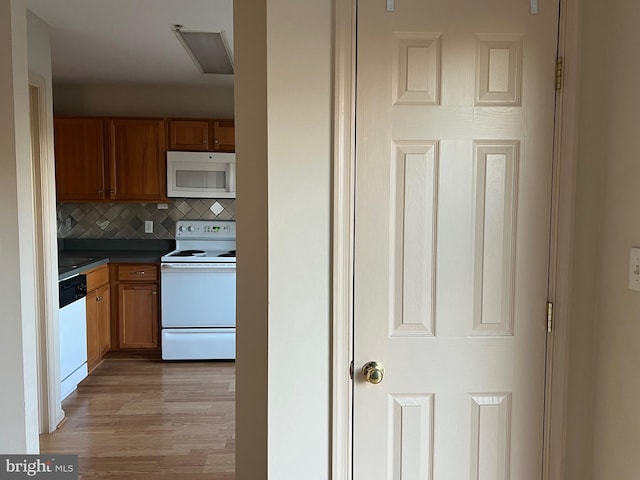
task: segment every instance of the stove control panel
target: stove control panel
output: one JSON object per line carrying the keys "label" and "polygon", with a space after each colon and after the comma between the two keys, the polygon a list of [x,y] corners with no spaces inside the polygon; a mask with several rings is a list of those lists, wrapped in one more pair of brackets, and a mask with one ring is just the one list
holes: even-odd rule
{"label": "stove control panel", "polygon": [[181,220],[176,223],[176,239],[200,239],[235,240],[236,234],[235,222],[231,221],[188,220]]}
{"label": "stove control panel", "polygon": [[230,234],[231,229],[230,226],[204,226],[204,233],[223,234]]}

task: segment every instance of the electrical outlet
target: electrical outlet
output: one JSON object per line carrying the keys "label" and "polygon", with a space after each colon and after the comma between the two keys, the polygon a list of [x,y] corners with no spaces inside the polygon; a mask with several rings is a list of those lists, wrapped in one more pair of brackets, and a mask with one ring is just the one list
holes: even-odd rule
{"label": "electrical outlet", "polygon": [[633,247],[630,249],[629,270],[629,289],[640,292],[640,247]]}
{"label": "electrical outlet", "polygon": [[145,221],[145,233],[153,233],[153,221]]}
{"label": "electrical outlet", "polygon": [[157,209],[160,210],[167,210],[168,208],[168,204],[166,203],[161,203],[157,204]]}

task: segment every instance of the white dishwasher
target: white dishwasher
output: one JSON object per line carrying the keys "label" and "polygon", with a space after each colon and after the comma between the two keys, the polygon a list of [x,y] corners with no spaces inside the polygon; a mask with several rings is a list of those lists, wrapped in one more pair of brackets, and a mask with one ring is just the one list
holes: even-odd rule
{"label": "white dishwasher", "polygon": [[77,388],[78,383],[88,375],[87,364],[86,306],[87,287],[85,275],[76,275],[59,282],[59,307],[60,368],[61,390],[61,400],[63,400]]}

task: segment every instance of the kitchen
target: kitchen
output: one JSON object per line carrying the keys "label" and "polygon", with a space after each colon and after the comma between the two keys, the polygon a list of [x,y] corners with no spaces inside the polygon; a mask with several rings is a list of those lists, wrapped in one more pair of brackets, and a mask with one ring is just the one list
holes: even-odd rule
{"label": "kitchen", "polygon": [[[101,63],[92,72],[87,59],[75,60],[83,67],[80,77],[59,66],[68,56],[55,53],[69,47],[61,33],[72,23],[79,24],[82,12],[56,12],[49,2],[33,2],[29,6],[50,24],[53,32],[54,106],[56,152],[57,216],[60,280],[86,275],[86,370],[90,378],[108,355],[149,359],[186,360],[193,356],[177,347],[181,353],[163,352],[162,347],[171,343],[161,341],[163,312],[170,308],[165,293],[176,292],[179,288],[164,288],[165,271],[185,263],[184,257],[168,258],[170,253],[188,246],[189,241],[207,241],[206,235],[219,227],[225,237],[220,243],[221,256],[235,250],[235,221],[233,106],[233,75],[201,75],[163,17],[161,37],[167,37],[179,59],[166,55],[170,74],[146,71],[141,76],[153,77],[153,83],[143,83],[129,63],[123,72]],[[184,169],[167,170],[166,151],[192,151],[191,156],[200,152],[223,159],[213,171],[213,182],[208,193],[171,192],[172,182],[175,189],[185,175]],[[227,328],[223,351],[207,355],[209,360],[230,359],[234,357],[233,307],[235,283],[229,267],[235,266],[235,256],[227,255],[212,263],[212,258],[198,253],[196,268],[208,262],[224,269],[225,287],[220,289],[225,298],[227,319],[215,328]],[[231,1],[219,5],[213,23],[207,30],[225,30],[231,43]],[[117,145],[130,152],[142,151],[146,156],[136,167],[115,164],[112,155]],[[186,19],[185,12],[174,12],[178,22],[204,30],[204,23],[196,12]],[[79,152],[94,159],[82,163],[98,167],[84,177],[74,160]],[[175,241],[182,225],[188,237],[192,228],[206,237]],[[109,36],[119,28],[112,22],[103,31],[91,34]],[[130,31],[126,40],[133,44],[145,35]],[[186,310],[191,318],[193,311],[189,304]],[[87,189],[87,176],[94,183]],[[105,12],[94,11],[93,15],[104,16]],[[80,293],[84,287],[73,286]]]}
{"label": "kitchen", "polygon": [[[159,169],[161,179],[167,178],[165,187],[157,190],[167,195],[167,203],[132,204],[128,203],[80,203],[72,201],[89,195],[102,196],[108,190],[120,192],[120,199],[128,198],[115,177],[107,188],[104,181],[86,187],[74,178],[87,176],[88,151],[102,151],[83,135],[88,127],[97,124],[99,133],[108,121],[113,126],[116,121],[90,117],[55,117],[56,170],[58,200],[71,200],[58,203],[59,261],[61,308],[60,320],[62,400],[66,397],[86,374],[99,365],[107,352],[133,349],[160,350],[164,360],[217,360],[235,359],[235,223],[230,213],[235,199],[235,157],[233,153],[218,153],[223,149],[229,152],[234,145],[212,141],[212,152],[202,152],[202,135],[195,144],[175,143],[185,125],[216,125],[221,122],[172,120],[167,123],[170,134],[169,150],[179,148],[184,151],[147,150],[166,160],[167,170]],[[65,313],[73,306],[62,305],[62,299],[71,290],[76,290],[75,300],[82,302],[87,293],[87,319]],[[120,149],[119,162],[112,158],[111,168],[132,177],[131,166],[135,158]],[[148,120],[126,119],[128,130],[123,135],[147,126]],[[74,347],[86,337],[86,357]],[[154,159],[143,156],[146,168]],[[137,149],[133,135],[126,138]],[[67,352],[72,352],[74,360],[67,360]],[[86,332],[78,327],[86,323]]]}

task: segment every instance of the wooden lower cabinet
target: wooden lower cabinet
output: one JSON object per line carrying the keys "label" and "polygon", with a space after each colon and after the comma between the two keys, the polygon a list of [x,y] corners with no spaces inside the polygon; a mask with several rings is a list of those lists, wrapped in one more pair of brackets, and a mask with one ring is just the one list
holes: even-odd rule
{"label": "wooden lower cabinet", "polygon": [[138,349],[148,349],[157,350],[159,346],[160,307],[159,282],[159,270],[158,265],[141,264],[111,264],[112,310],[112,319],[111,332],[112,348],[123,350]]}
{"label": "wooden lower cabinet", "polygon": [[87,311],[86,315],[87,331],[87,365],[89,370],[92,370],[99,362],[100,357],[99,338],[99,330],[97,318],[98,316],[98,296],[97,289],[91,292],[88,292],[86,298],[86,307]]}
{"label": "wooden lower cabinet", "polygon": [[103,357],[111,348],[111,343],[110,324],[111,320],[110,307],[110,289],[108,273],[108,267],[105,265],[87,273],[87,281],[88,291],[86,301],[87,343],[87,366],[89,371],[93,370],[102,361]]}
{"label": "wooden lower cabinet", "polygon": [[119,334],[120,348],[158,348],[158,329],[159,319],[158,312],[159,308],[158,301],[158,284],[151,284],[120,283],[118,291],[119,295]]}
{"label": "wooden lower cabinet", "polygon": [[110,286],[107,284],[99,289],[97,301],[98,305],[98,343],[99,353],[101,357],[111,350],[110,318]]}

